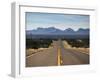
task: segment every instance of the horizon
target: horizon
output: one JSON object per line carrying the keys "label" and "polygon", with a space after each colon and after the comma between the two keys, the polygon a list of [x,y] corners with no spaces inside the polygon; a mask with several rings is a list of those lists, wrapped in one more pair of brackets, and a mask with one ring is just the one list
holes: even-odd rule
{"label": "horizon", "polygon": [[67,14],[53,13],[46,13],[32,12],[26,12],[25,16],[26,18],[26,23],[25,21],[26,25],[26,30],[36,30],[38,28],[50,28],[50,26],[56,28],[57,29],[64,30],[70,28],[74,30],[75,31],[76,31],[80,28],[87,29],[88,28],[89,30],[89,21],[90,23],[89,19],[89,15],[85,15],[73,14]]}
{"label": "horizon", "polygon": [[[74,31],[78,31],[80,29],[90,29],[88,28],[80,28],[76,30],[75,30],[71,28],[67,28],[63,30],[62,29],[58,29],[62,31],[63,31],[67,29],[72,29]],[[30,29],[33,30],[38,30],[39,28],[46,29],[48,28],[39,27],[36,29]],[[53,28],[57,29],[59,28],[53,27],[47,27],[49,28]],[[29,31],[31,30],[27,30],[25,31]]]}

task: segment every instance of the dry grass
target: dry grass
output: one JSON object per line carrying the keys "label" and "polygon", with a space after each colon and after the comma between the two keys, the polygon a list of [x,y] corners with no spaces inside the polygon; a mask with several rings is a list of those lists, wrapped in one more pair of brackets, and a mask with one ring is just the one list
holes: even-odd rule
{"label": "dry grass", "polygon": [[38,52],[39,52],[49,49],[54,47],[50,46],[48,47],[50,48],[40,48],[36,49],[30,48],[31,49],[26,49],[26,56],[29,56]]}
{"label": "dry grass", "polygon": [[65,41],[61,41],[63,42],[63,46],[66,48],[72,48],[72,46],[67,43],[69,42]]}
{"label": "dry grass", "polygon": [[73,47],[70,45],[69,45],[67,41],[63,41],[63,43],[64,47],[68,49],[72,49],[82,53],[88,54],[89,55],[90,48],[79,48]]}
{"label": "dry grass", "polygon": [[74,47],[73,49],[80,52],[90,55],[89,54],[90,49],[88,48],[76,48]]}

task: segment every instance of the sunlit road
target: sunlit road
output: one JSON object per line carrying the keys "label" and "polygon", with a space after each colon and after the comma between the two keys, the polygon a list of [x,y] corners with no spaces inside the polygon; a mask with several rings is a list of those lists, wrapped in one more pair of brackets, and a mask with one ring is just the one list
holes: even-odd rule
{"label": "sunlit road", "polygon": [[53,41],[53,47],[43,51],[39,52],[38,52],[27,57],[26,58],[26,67],[30,67],[43,66],[56,66],[59,65],[57,66],[64,65],[70,65],[85,64],[89,64],[89,55],[87,54],[82,53],[74,50],[73,49],[69,49],[65,48],[61,40],[57,41]]}
{"label": "sunlit road", "polygon": [[87,54],[82,53],[74,50],[72,49],[68,49],[64,47],[61,41],[59,41],[60,45],[61,53],[61,58],[62,62],[61,65],[72,65],[76,64],[74,65],[79,64],[89,64],[89,55]]}
{"label": "sunlit road", "polygon": [[57,41],[53,41],[53,45],[55,45],[53,47],[46,50],[44,50],[40,52],[38,52],[27,57],[26,58],[26,67],[30,67],[41,66],[56,66],[58,64],[57,61],[57,55],[58,57],[57,52],[58,46],[57,48],[58,42]]}

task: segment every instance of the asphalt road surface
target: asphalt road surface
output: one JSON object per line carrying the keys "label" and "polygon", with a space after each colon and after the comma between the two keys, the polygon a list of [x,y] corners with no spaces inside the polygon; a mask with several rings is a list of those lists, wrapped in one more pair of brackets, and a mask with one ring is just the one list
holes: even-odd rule
{"label": "asphalt road surface", "polygon": [[57,41],[53,41],[53,47],[47,49],[40,52],[38,52],[34,54],[30,55],[26,57],[26,67],[34,67],[49,66],[54,66],[69,65],[74,65],[85,64],[89,64],[89,55],[87,54],[85,54],[81,52],[71,49],[65,48],[61,40]]}

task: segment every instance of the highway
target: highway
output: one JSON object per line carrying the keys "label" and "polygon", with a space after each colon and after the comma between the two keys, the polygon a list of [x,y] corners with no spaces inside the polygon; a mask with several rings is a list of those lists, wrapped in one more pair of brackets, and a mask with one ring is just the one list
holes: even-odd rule
{"label": "highway", "polygon": [[49,66],[55,66],[70,65],[76,65],[85,64],[89,64],[89,55],[87,54],[85,54],[81,52],[71,49],[65,47],[61,40],[57,40],[59,41],[53,41],[53,47],[47,49],[40,52],[38,52],[34,54],[30,55],[26,57],[26,67],[34,67]]}

